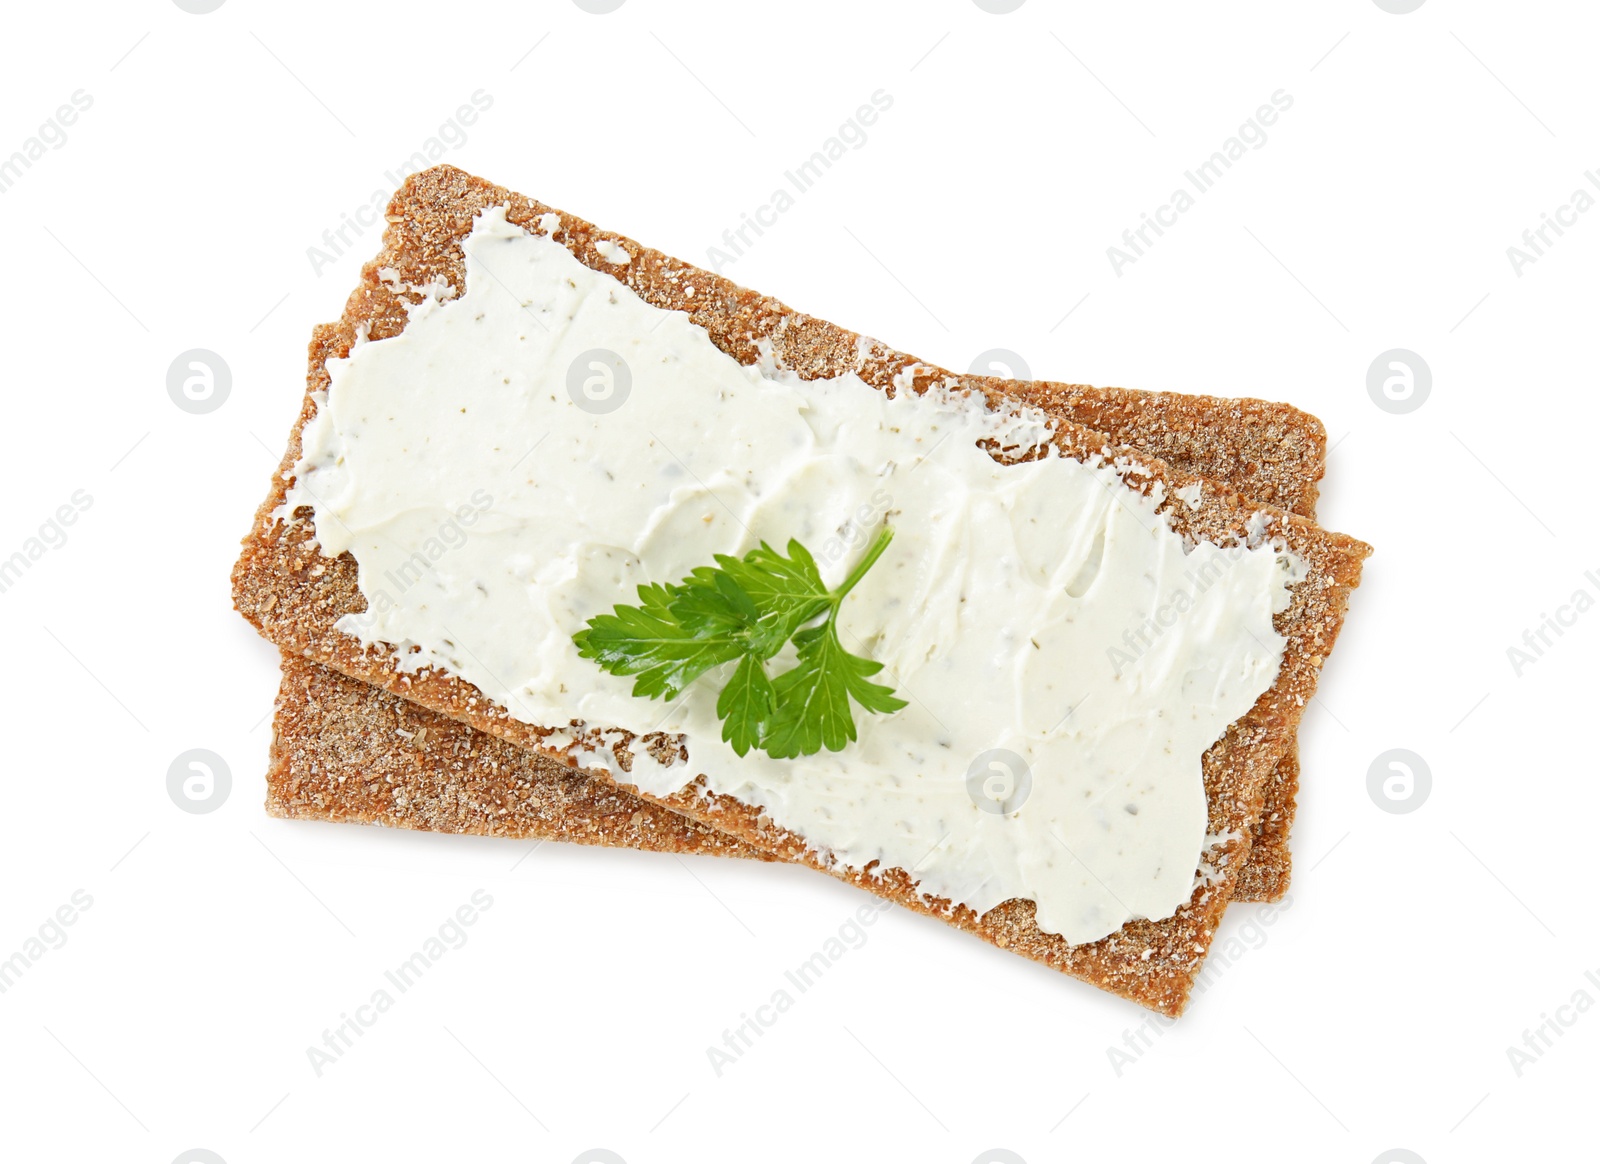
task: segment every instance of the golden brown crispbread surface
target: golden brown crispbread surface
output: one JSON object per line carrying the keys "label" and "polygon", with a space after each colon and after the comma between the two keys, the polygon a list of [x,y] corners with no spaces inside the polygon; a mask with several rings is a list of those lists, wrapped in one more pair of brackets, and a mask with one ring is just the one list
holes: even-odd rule
{"label": "golden brown crispbread surface", "polygon": [[[1309,570],[1277,624],[1289,642],[1276,684],[1207,751],[1203,766],[1212,833],[1225,839],[1209,860],[1215,873],[1173,917],[1157,922],[1134,922],[1098,942],[1072,946],[1036,927],[1030,902],[1008,901],[982,916],[943,900],[921,898],[905,870],[845,870],[745,804],[706,792],[698,780],[669,797],[646,797],[782,858],[801,861],[1167,1014],[1180,1013],[1248,848],[1248,828],[1261,811],[1265,783],[1292,743],[1292,734],[1339,629],[1368,546],[1276,509],[1255,507],[1230,487],[1192,476],[1149,456],[1115,446],[1092,431],[1062,420],[1051,439],[1064,456],[1113,459],[1131,489],[1163,488],[1168,499],[1186,485],[1200,486],[1199,506],[1165,504],[1171,528],[1187,538],[1225,543],[1247,537],[1281,539]],[[393,691],[525,748],[540,748],[556,726],[522,724],[462,681],[432,670],[404,676],[386,651],[366,648],[333,627],[339,616],[363,609],[353,558],[322,558],[307,520],[286,525],[274,518],[299,451],[299,426],[234,572],[237,607],[276,644]],[[873,342],[563,214],[556,238],[590,267],[618,274],[593,248],[601,238],[624,247],[632,257],[619,276],[649,303],[688,313],[726,353],[754,363],[764,342],[779,366],[812,378],[853,371],[880,390],[892,390],[897,374],[910,370],[916,387],[947,379],[983,393],[997,409],[1015,406],[992,382],[951,376]],[[378,268],[394,268],[401,282],[420,285],[439,278],[459,289],[464,278],[461,244],[481,208],[505,204],[510,221],[531,227],[549,208],[444,166],[411,178],[390,206],[390,230],[339,324],[317,329],[308,388],[326,388],[325,360],[348,353],[360,325],[376,340],[399,333],[405,321],[401,300],[378,282]],[[632,747],[648,747],[662,757],[680,751],[676,739],[638,739],[586,724],[580,744],[552,754],[570,761],[577,746],[609,743],[626,770]],[[1003,383],[1017,401],[1048,404],[1037,385]],[[308,394],[301,423],[316,407]]]}

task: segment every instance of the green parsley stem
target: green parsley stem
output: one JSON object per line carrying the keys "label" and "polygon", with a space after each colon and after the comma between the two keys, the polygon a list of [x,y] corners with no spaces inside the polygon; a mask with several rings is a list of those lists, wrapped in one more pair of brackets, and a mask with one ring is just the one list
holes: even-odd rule
{"label": "green parsley stem", "polygon": [[835,608],[863,577],[887,548],[894,535],[892,526],[885,525],[862,559],[856,565],[842,583],[829,595]]}

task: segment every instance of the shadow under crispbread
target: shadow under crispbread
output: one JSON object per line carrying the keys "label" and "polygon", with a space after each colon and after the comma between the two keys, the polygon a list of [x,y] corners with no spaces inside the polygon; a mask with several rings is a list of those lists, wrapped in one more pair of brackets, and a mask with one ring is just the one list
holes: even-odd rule
{"label": "shadow under crispbread", "polygon": [[[1289,643],[1276,684],[1208,750],[1203,765],[1212,834],[1219,838],[1189,903],[1161,922],[1133,922],[1100,941],[1073,946],[1033,924],[1033,903],[1013,899],[979,917],[968,908],[920,896],[905,870],[843,870],[747,805],[705,791],[698,780],[668,797],[644,797],[781,857],[806,863],[1166,1014],[1180,1012],[1249,847],[1248,828],[1259,815],[1266,781],[1292,743],[1293,731],[1337,632],[1369,547],[1273,508],[1258,507],[1227,486],[1191,476],[1071,423],[1059,422],[1052,440],[1065,456],[1114,459],[1128,488],[1164,491],[1167,518],[1178,534],[1199,540],[1281,539],[1309,568],[1278,624]],[[540,748],[554,727],[522,724],[461,680],[432,671],[405,676],[385,649],[365,649],[333,627],[339,616],[363,609],[353,558],[326,559],[317,552],[308,522],[275,520],[299,450],[299,425],[234,573],[237,607],[277,645],[391,690],[523,747]],[[730,357],[752,364],[765,341],[778,366],[809,378],[854,371],[867,383],[887,391],[904,372],[916,390],[942,380],[985,393],[996,408],[1048,403],[1035,386],[956,377],[615,235],[559,213],[559,239],[581,262],[620,277],[649,303],[688,313]],[[462,285],[462,242],[476,213],[487,206],[507,206],[510,221],[530,226],[554,210],[444,166],[412,178],[391,203],[383,253],[367,267],[340,323],[317,331],[308,389],[326,388],[325,360],[348,353],[360,325],[373,339],[398,334],[405,322],[403,300],[378,282],[379,268],[396,269],[400,283]],[[637,738],[588,725],[576,745],[549,754],[571,761],[576,748],[609,744],[626,772],[634,748],[648,748],[665,758],[681,752],[676,739]],[[624,248],[633,259],[620,274],[593,248],[599,239]],[[1189,486],[1200,487],[1195,508],[1169,500]],[[315,410],[308,392],[301,423]]]}

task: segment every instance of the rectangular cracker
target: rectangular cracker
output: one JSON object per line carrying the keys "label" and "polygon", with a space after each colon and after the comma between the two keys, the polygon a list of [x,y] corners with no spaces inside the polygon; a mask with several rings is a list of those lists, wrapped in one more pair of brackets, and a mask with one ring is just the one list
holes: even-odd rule
{"label": "rectangular cracker", "polygon": [[[285,657],[269,786],[268,811],[276,816],[382,824],[397,827],[563,840],[661,850],[768,856],[699,826],[665,829],[654,818],[663,811],[607,785],[598,804],[572,790],[584,778],[564,766],[527,760],[528,754],[425,709],[394,706],[398,698],[329,673],[314,663]],[[1306,482],[1286,508],[1313,518],[1317,483],[1323,474],[1326,447],[1318,422],[1293,409],[1254,402],[1049,384],[1053,412],[1104,431],[1116,442],[1147,451],[1161,450],[1170,464],[1225,481],[1242,490],[1261,482],[1287,493],[1297,480]],[[1251,826],[1250,847],[1234,890],[1234,901],[1278,901],[1288,889],[1292,862],[1289,840],[1298,783],[1298,749],[1292,745],[1266,784],[1262,814]],[[1192,420],[1201,409],[1220,419],[1237,417],[1270,443],[1276,459],[1265,472],[1240,456],[1228,441],[1207,435],[1208,424],[1173,424],[1178,407]],[[408,713],[424,738],[448,732],[453,743],[442,753],[407,736]],[[616,820],[628,804],[639,806],[644,833],[620,827]],[[370,731],[368,725],[393,719],[399,726],[392,731]],[[507,753],[525,758],[519,767]],[[721,844],[708,847],[707,833]]]}
{"label": "rectangular cracker", "polygon": [[[1169,522],[1181,536],[1224,543],[1242,537],[1280,539],[1307,564],[1309,575],[1277,622],[1289,643],[1276,684],[1207,751],[1203,765],[1211,833],[1224,839],[1208,853],[1209,876],[1199,879],[1191,902],[1162,922],[1133,922],[1100,941],[1074,946],[1034,925],[1032,902],[1013,899],[979,917],[969,908],[920,896],[905,869],[843,870],[749,806],[706,791],[699,780],[668,797],[643,797],[771,853],[821,870],[1164,1013],[1180,1014],[1249,847],[1248,827],[1260,815],[1265,781],[1289,748],[1295,726],[1337,632],[1369,547],[1276,508],[1257,507],[1229,487],[1184,472],[1062,420],[1051,438],[1064,455],[1090,460],[1103,457],[1117,465],[1128,487],[1175,497],[1177,489],[1199,486],[1199,506],[1166,504]],[[367,267],[340,323],[317,330],[302,424],[316,409],[309,392],[326,387],[325,361],[348,353],[360,328],[374,339],[397,335],[405,323],[403,300],[379,282],[379,268],[397,270],[400,284],[463,284],[462,242],[480,209],[505,205],[511,221],[532,227],[543,215],[556,215],[558,240],[590,267],[616,274],[594,248],[596,240],[622,247],[632,256],[620,277],[648,303],[689,314],[724,352],[746,364],[756,362],[763,342],[778,366],[810,379],[852,372],[884,391],[905,374],[916,392],[940,381],[983,393],[995,408],[1050,404],[1037,385],[954,376],[859,335],[800,313],[626,239],[446,166],[410,178],[391,204],[383,251]],[[435,672],[401,674],[386,650],[366,649],[333,627],[339,616],[363,609],[352,558],[322,559],[305,520],[285,525],[274,518],[299,453],[299,425],[235,570],[235,604],[271,641],[370,683],[378,684],[522,747],[540,749],[553,728],[520,723],[461,680]],[[603,740],[594,729],[574,746],[549,753],[570,763],[577,748],[607,742],[626,770],[634,747],[648,747],[663,759],[682,752],[676,740],[619,736]]]}

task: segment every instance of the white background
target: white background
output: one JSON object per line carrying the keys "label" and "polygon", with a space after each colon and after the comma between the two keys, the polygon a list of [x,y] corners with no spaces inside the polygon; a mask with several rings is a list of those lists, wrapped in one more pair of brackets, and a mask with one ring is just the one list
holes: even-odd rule
{"label": "white background", "polygon": [[[1592,489],[1596,213],[1516,273],[1506,251],[1600,167],[1590,6],[1431,1],[1403,16],[1361,0],[1307,4],[1027,4],[998,16],[965,1],[767,5],[634,0],[595,16],[567,1],[345,5],[237,0],[195,16],[164,0],[8,9],[0,81],[0,157],[9,155],[80,88],[93,106],[0,197],[7,411],[0,557],[10,556],[80,488],[93,504],[0,598],[7,744],[0,837],[0,960],[19,950],[77,889],[93,903],[0,997],[0,1158],[168,1162],[194,1146],[246,1161],[570,1160],[599,1145],[630,1163],[713,1159],[1026,1159],[1375,1161],[1398,1146],[1431,1163],[1581,1155],[1600,1045],[1600,1013],[1585,1011],[1519,1076],[1506,1051],[1600,973],[1594,918],[1594,663],[1600,615],[1588,611],[1518,677],[1506,651],[1581,588],[1600,598]],[[317,273],[307,253],[480,88],[494,100],[448,161],[696,262],[880,88],[893,107],[727,274],[949,368],[1002,346],[1048,378],[1287,400],[1324,418],[1333,444],[1321,516],[1378,547],[1302,736],[1305,768],[1291,904],[1264,928],[1255,906],[1234,907],[1224,935],[1257,939],[1176,1026],[927,920],[893,911],[720,1078],[706,1052],[850,918],[862,895],[801,869],[270,821],[261,808],[277,654],[230,611],[227,571],[300,403],[309,328],[337,316],[376,231]],[[319,1078],[306,1053],[477,889],[494,902],[451,953]],[[1119,276],[1105,252],[1280,88],[1294,105],[1192,210]],[[180,812],[165,790],[168,765],[191,747],[216,751],[233,771],[232,795],[208,816]],[[167,366],[190,347],[220,353],[234,380],[222,408],[192,416],[167,397]],[[1368,365],[1398,346],[1432,367],[1432,396],[1406,416],[1380,410],[1366,392]],[[1373,758],[1396,747],[1426,759],[1433,792],[1414,813],[1383,812],[1366,790]],[[1118,1073],[1107,1050],[1143,1028],[1150,1048]]]}

